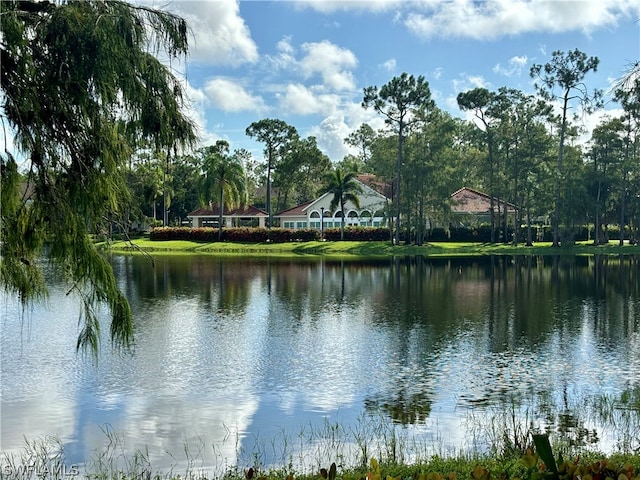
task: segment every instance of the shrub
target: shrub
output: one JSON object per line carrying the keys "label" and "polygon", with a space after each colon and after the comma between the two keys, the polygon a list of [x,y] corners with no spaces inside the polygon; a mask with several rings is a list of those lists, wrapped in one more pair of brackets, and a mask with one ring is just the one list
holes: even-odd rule
{"label": "shrub", "polygon": [[[349,226],[344,228],[344,241],[386,241],[390,239],[389,231],[387,228],[373,227],[353,227]],[[328,228],[324,230],[324,239],[328,241],[339,241],[341,237],[341,233],[340,228]]]}
{"label": "shrub", "polygon": [[[242,243],[260,243],[270,241],[276,243],[281,243],[293,241],[307,241],[320,240],[320,231],[312,229],[295,230],[280,228],[272,228],[270,232],[267,228],[245,227],[238,227],[236,228],[223,228],[222,233],[222,241]],[[153,229],[150,234],[149,238],[154,241],[185,240],[199,242],[218,242],[219,231],[217,228],[205,227],[198,228],[184,227],[162,227]]]}

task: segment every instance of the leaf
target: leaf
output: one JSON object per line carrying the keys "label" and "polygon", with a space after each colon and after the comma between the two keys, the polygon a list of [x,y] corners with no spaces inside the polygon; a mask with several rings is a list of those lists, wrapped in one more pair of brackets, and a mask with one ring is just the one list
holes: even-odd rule
{"label": "leaf", "polygon": [[557,465],[553,453],[552,448],[550,444],[548,435],[544,434],[534,434],[533,437],[534,443],[536,447],[537,452],[540,458],[552,474],[552,478],[557,480],[559,477]]}
{"label": "leaf", "polygon": [[328,480],[335,480],[336,476],[336,466],[335,462],[333,462],[330,467],[328,476]]}
{"label": "leaf", "polygon": [[488,480],[490,477],[489,471],[485,468],[480,465],[476,465],[473,470],[471,474],[472,478],[475,480]]}
{"label": "leaf", "polygon": [[539,457],[537,455],[528,453],[521,457],[521,461],[527,469],[533,469],[537,465]]}

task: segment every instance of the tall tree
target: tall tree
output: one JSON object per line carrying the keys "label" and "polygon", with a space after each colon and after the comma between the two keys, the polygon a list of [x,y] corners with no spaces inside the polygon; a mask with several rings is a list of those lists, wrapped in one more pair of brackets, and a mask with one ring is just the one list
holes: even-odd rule
{"label": "tall tree", "polygon": [[458,94],[457,101],[460,108],[465,111],[472,111],[476,119],[480,122],[479,126],[483,133],[487,147],[488,173],[489,177],[488,181],[490,201],[490,213],[491,225],[490,238],[491,244],[496,241],[495,234],[496,226],[495,203],[496,194],[495,189],[495,183],[494,132],[494,124],[498,121],[492,114],[492,108],[496,102],[496,94],[484,88],[477,88],[464,92]]}
{"label": "tall tree", "polygon": [[418,130],[408,137],[407,154],[405,158],[405,164],[412,175],[406,175],[407,198],[412,199],[415,205],[413,216],[417,222],[411,227],[415,234],[415,241],[416,245],[422,245],[427,232],[427,222],[432,224],[435,219],[442,221],[449,212],[449,195],[458,188],[457,176],[454,171],[455,165],[452,160],[460,154],[453,151],[457,126],[453,118],[445,112],[437,108],[429,112],[426,120]]}
{"label": "tall tree", "polygon": [[432,107],[433,103],[428,82],[421,76],[415,77],[403,72],[400,77],[395,77],[379,89],[375,86],[365,87],[362,105],[364,109],[371,108],[385,117],[385,122],[397,130],[398,137],[396,171],[396,195],[397,203],[396,207],[395,244],[399,244],[400,238],[401,193],[400,191],[403,156],[402,148],[407,129],[420,118],[416,113]]}
{"label": "tall tree", "polygon": [[624,126],[619,117],[602,122],[593,129],[591,140],[591,148],[587,157],[591,164],[591,192],[593,200],[594,210],[593,216],[594,222],[594,244],[598,245],[609,240],[601,230],[602,224],[602,216],[604,212],[606,203],[614,192],[614,184],[618,181],[615,171],[623,168],[624,152]]}
{"label": "tall tree", "polygon": [[372,153],[371,150],[376,137],[376,133],[370,125],[363,123],[359,128],[351,133],[344,139],[345,143],[357,149],[357,158],[368,168]]}
{"label": "tall tree", "polygon": [[157,217],[157,205],[158,199],[162,197],[163,183],[163,165],[155,159],[151,158],[145,158],[135,162],[130,172],[130,178],[129,189],[133,198],[131,203],[141,210],[147,217],[151,217],[155,223]]}
{"label": "tall tree", "polygon": [[619,245],[623,246],[626,212],[627,198],[632,199],[633,197],[627,194],[628,186],[635,169],[636,179],[640,179],[640,163],[638,162],[640,133],[640,62],[635,65],[635,74],[631,79],[632,73],[628,74],[629,78],[625,79],[615,91],[615,99],[622,105],[624,112],[622,119],[624,126],[624,158],[621,171],[621,181],[620,222],[620,232]]}
{"label": "tall tree", "polygon": [[555,201],[553,217],[553,246],[558,247],[560,243],[559,226],[560,222],[561,196],[561,189],[564,173],[563,164],[565,144],[568,122],[568,114],[571,102],[577,99],[584,111],[588,112],[601,105],[602,93],[599,89],[590,93],[584,82],[585,76],[591,71],[596,72],[600,61],[597,57],[589,57],[580,50],[576,49],[566,53],[559,51],[554,51],[551,60],[544,65],[535,64],[531,67],[530,74],[535,80],[535,87],[538,93],[545,99],[549,101],[561,100],[561,116],[556,183],[555,188]]}
{"label": "tall tree", "polygon": [[274,169],[273,176],[273,184],[278,190],[277,209],[281,210],[290,207],[292,202],[298,204],[310,200],[317,194],[319,189],[318,180],[323,178],[331,169],[331,161],[319,148],[315,137],[294,140],[289,149]]}
{"label": "tall tree", "polygon": [[200,160],[193,154],[182,155],[174,161],[171,177],[172,183],[171,187],[172,193],[171,209],[169,219],[170,223],[181,225],[186,219],[188,214],[199,206],[199,192],[193,185],[197,185],[201,175],[201,169]]}
{"label": "tall tree", "polygon": [[257,140],[265,145],[264,153],[267,159],[267,171],[266,200],[268,215],[268,228],[271,229],[272,223],[271,180],[271,173],[277,161],[283,157],[291,143],[298,138],[297,130],[282,120],[276,119],[265,119],[252,123],[246,130],[246,135]]}
{"label": "tall tree", "polygon": [[[173,59],[188,53],[186,21],[169,13],[150,8],[133,6],[119,0],[107,1],[87,0],[79,2],[2,1],[0,53],[0,72],[2,124],[10,127],[5,136],[12,136],[19,155],[28,161],[28,180],[34,194],[28,198],[21,196],[17,176],[17,162],[12,153],[1,153],[2,208],[0,280],[5,289],[16,294],[24,304],[45,294],[46,288],[39,265],[43,253],[68,277],[72,292],[77,293],[82,303],[82,326],[76,347],[89,347],[97,354],[99,343],[100,325],[96,311],[97,304],[106,303],[111,313],[111,339],[119,345],[128,345],[132,340],[133,324],[128,302],[117,286],[111,266],[97,251],[88,234],[98,228],[104,218],[120,211],[127,194],[124,178],[124,168],[132,152],[143,142],[159,150],[172,151],[195,140],[193,123],[182,113],[183,87],[170,70],[150,52],[159,52]],[[44,242],[49,239],[49,248],[43,250]]]}
{"label": "tall tree", "polygon": [[332,193],[333,197],[330,204],[330,208],[333,212],[339,205],[341,214],[341,240],[344,240],[345,203],[350,202],[357,208],[360,206],[358,194],[362,191],[359,182],[357,181],[353,172],[344,173],[340,168],[336,168],[328,177],[326,186],[324,192]]}
{"label": "tall tree", "polygon": [[[497,167],[501,188],[497,193],[503,198],[503,241],[508,241],[507,229],[508,225],[508,209],[506,205],[507,200],[513,202],[519,207],[518,212],[516,226],[521,224],[523,210],[527,208],[527,200],[524,195],[527,185],[532,179],[531,175],[537,171],[537,165],[546,155],[548,135],[543,135],[544,121],[550,121],[553,117],[550,105],[543,101],[531,95],[526,95],[518,90],[501,87],[496,94],[494,104],[490,109],[490,114],[500,120],[495,129],[495,142],[499,155]],[[519,228],[514,228],[513,242],[518,243]]]}
{"label": "tall tree", "polygon": [[223,140],[218,140],[214,146],[204,147],[201,151],[203,173],[201,187],[202,203],[209,203],[215,199],[217,203],[219,216],[218,221],[218,240],[222,241],[223,221],[225,207],[231,208],[246,204],[246,186],[245,181],[246,177],[242,163],[237,158],[229,155],[229,143]]}

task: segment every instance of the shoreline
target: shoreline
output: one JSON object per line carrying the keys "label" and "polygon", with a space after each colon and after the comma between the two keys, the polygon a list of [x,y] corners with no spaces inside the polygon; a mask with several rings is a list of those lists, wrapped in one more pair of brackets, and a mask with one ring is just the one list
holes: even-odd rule
{"label": "shoreline", "polygon": [[143,238],[129,241],[100,242],[96,244],[98,249],[109,253],[126,254],[197,254],[227,256],[282,256],[379,258],[399,256],[448,257],[470,256],[511,255],[553,256],[600,255],[614,256],[623,255],[640,255],[640,245],[627,245],[619,246],[617,241],[604,245],[595,245],[591,242],[579,242],[574,245],[563,247],[553,247],[550,242],[540,242],[528,247],[523,244],[516,246],[509,244],[503,244],[440,242],[429,243],[423,246],[409,245],[392,246],[389,242],[365,242],[349,241],[327,242],[313,241],[309,242],[269,243],[250,244],[219,242],[204,243],[180,240],[170,241],[153,241]]}

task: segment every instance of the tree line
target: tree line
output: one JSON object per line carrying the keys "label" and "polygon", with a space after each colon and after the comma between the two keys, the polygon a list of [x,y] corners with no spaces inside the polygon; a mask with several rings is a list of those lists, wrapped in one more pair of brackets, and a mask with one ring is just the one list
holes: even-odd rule
{"label": "tree line", "polygon": [[[253,203],[269,212],[269,226],[274,213],[311,200],[327,190],[337,175],[372,173],[386,186],[390,201],[387,218],[395,243],[408,239],[422,245],[433,225],[448,225],[451,221],[450,194],[465,185],[489,194],[491,242],[506,241],[533,243],[532,226],[541,222],[551,223],[554,245],[571,242],[577,229],[592,224],[594,243],[608,242],[607,225],[619,226],[621,243],[624,237],[637,240],[640,221],[640,163],[638,159],[638,134],[640,111],[640,81],[634,69],[616,85],[611,98],[620,104],[623,115],[604,118],[583,143],[581,119],[570,112],[590,113],[603,105],[604,92],[587,89],[586,76],[597,69],[599,60],[578,51],[554,52],[550,63],[531,66],[531,76],[535,79],[536,95],[505,87],[492,91],[480,87],[458,94],[458,106],[472,115],[472,121],[454,117],[434,104],[425,77],[403,73],[379,88],[374,85],[363,90],[362,108],[371,108],[384,117],[386,128],[377,131],[365,123],[343,140],[356,152],[333,164],[320,150],[314,137],[300,138],[296,128],[279,119],[264,119],[247,126],[246,134],[264,144],[264,160],[256,159],[246,150],[231,151],[226,140],[170,160],[153,154],[137,155],[128,172],[129,185],[138,208],[132,215],[159,218],[154,210],[161,201],[166,213],[165,224],[181,224],[192,209],[212,203],[229,208]],[[518,207],[516,225],[527,225],[525,238],[519,238],[521,229],[508,225],[507,202]]]}

